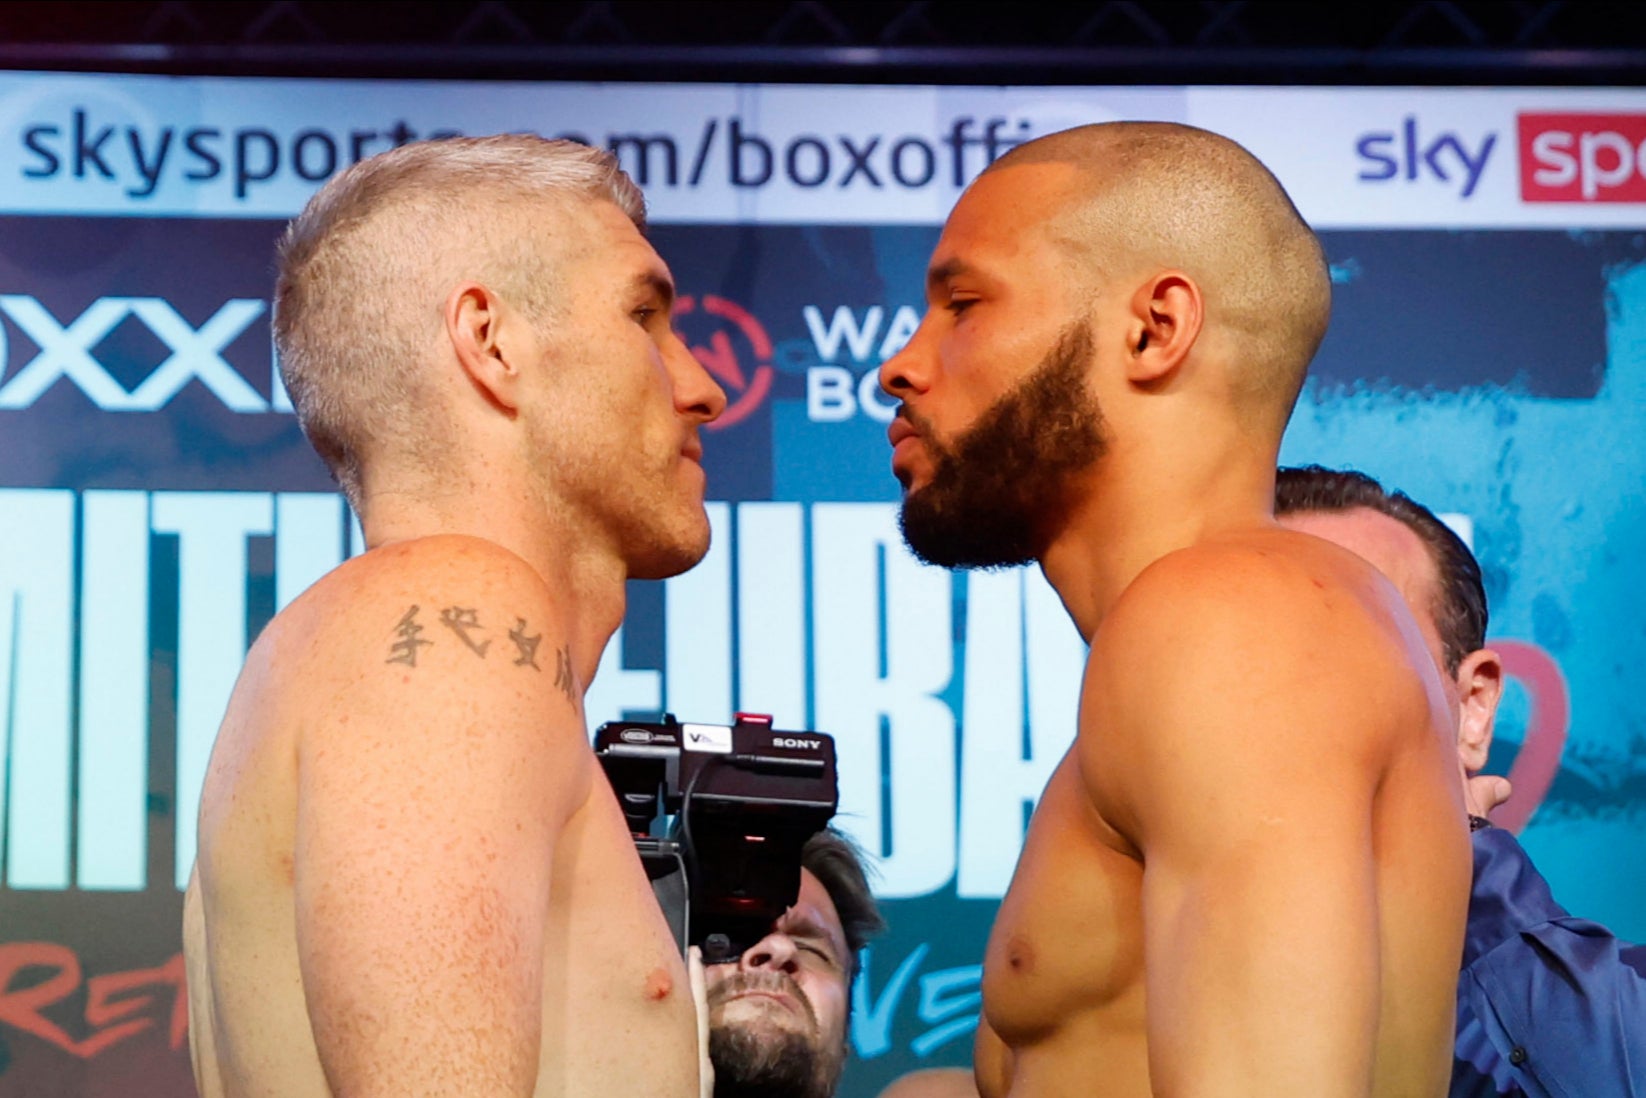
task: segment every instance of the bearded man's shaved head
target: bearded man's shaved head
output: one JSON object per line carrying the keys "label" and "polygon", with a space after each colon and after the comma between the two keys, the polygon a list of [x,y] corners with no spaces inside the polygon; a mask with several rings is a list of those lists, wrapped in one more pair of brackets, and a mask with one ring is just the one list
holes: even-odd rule
{"label": "bearded man's shaved head", "polygon": [[1300,390],[1306,370],[1325,332],[1330,309],[1330,278],[1320,244],[1272,173],[1245,149],[1219,134],[1175,123],[1123,122],[1084,126],[1050,135],[1008,152],[987,170],[994,173],[1032,164],[1064,164],[1071,168],[1067,200],[1052,216],[1051,234],[1069,250],[1069,270],[1113,290],[1165,268],[1179,269],[1196,281],[1206,301],[1207,327],[1201,343],[1233,351],[1229,384],[1237,407],[1256,422],[1282,428]]}

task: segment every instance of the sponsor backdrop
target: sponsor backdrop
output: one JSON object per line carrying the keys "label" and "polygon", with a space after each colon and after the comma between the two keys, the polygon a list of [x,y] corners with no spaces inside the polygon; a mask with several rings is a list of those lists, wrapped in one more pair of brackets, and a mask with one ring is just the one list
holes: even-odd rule
{"label": "sponsor backdrop", "polygon": [[877,365],[906,341],[922,313],[922,266],[963,184],[1015,141],[1082,122],[1120,118],[1187,120],[1241,139],[1273,167],[1322,234],[1333,265],[1337,313],[1282,457],[1362,467],[1446,513],[1481,555],[1494,612],[1491,632],[1514,678],[1492,762],[1519,791],[1506,813],[1569,908],[1646,939],[1646,722],[1632,686],[1646,637],[1637,565],[1646,553],[1646,456],[1646,93],[1560,90],[1025,89],[363,83],[0,74],[0,438],[0,1095],[189,1096],[178,922],[202,775],[217,721],[247,645],[274,611],[358,545],[343,505],[301,437],[273,372],[268,325],[272,241],[318,183],[353,160],[415,137],[523,129],[612,147],[649,194],[660,249],[681,285],[679,328],[729,393],[730,410],[706,438],[714,548],[702,567],[666,584],[639,584],[589,697],[590,721],[664,709],[706,723],[749,709],[839,738],[843,823],[875,856],[892,931],[870,949],[856,994],[847,1095],[858,1098],[912,1067],[969,1062],[982,946],[1039,788],[1070,739],[1083,648],[1037,572],[956,576],[915,565],[899,544]]}

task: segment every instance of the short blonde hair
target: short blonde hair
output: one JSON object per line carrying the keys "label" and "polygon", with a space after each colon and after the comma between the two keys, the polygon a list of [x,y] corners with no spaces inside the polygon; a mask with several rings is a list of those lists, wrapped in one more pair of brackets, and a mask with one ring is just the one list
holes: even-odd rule
{"label": "short blonde hair", "polygon": [[610,153],[573,142],[521,134],[415,142],[357,163],[328,182],[290,225],[279,244],[273,335],[280,372],[304,432],[357,510],[362,507],[362,457],[381,444],[417,435],[425,444],[406,451],[432,466],[439,463],[444,420],[430,405],[424,365],[441,329],[445,299],[456,282],[471,278],[498,292],[536,324],[553,317],[560,283],[552,267],[555,251],[509,212],[555,200],[610,201],[644,230],[644,198]]}

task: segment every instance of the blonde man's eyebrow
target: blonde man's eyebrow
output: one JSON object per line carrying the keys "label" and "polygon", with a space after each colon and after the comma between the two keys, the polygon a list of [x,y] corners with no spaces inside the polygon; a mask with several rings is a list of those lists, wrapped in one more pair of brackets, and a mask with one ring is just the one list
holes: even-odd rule
{"label": "blonde man's eyebrow", "polygon": [[632,284],[638,292],[648,292],[658,297],[665,309],[671,308],[677,291],[672,280],[658,272],[648,271],[636,276]]}

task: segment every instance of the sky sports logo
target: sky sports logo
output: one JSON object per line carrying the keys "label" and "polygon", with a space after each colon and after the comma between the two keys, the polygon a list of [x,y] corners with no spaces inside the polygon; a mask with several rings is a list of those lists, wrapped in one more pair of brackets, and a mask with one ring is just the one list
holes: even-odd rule
{"label": "sky sports logo", "polygon": [[1529,203],[1646,203],[1646,114],[1592,113],[1521,113],[1517,117],[1520,158],[1520,188],[1522,200]]}
{"label": "sky sports logo", "polygon": [[[1520,183],[1519,198],[1525,203],[1646,203],[1646,114],[1522,112],[1517,114]],[[1358,180],[1368,183],[1398,183],[1449,188],[1465,201],[1476,195],[1500,144],[1498,132],[1426,127],[1418,115],[1407,115],[1393,128],[1359,134],[1355,146],[1360,165]]]}

